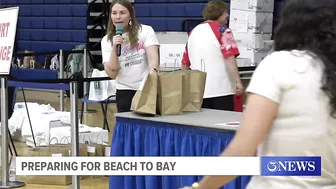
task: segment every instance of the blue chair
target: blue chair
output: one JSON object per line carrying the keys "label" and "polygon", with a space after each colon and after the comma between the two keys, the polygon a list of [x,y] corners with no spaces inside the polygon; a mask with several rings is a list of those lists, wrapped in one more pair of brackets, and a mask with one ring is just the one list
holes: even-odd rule
{"label": "blue chair", "polygon": [[108,104],[112,103],[116,103],[116,96],[114,95],[110,96],[105,100],[98,101],[94,100],[89,100],[89,95],[87,94],[82,98],[81,99],[82,102],[81,107],[80,122],[82,125],[83,119],[84,107],[84,103],[89,104],[100,104],[101,106],[102,111],[104,119],[103,122],[103,129],[107,129],[109,133],[110,132],[107,119]]}

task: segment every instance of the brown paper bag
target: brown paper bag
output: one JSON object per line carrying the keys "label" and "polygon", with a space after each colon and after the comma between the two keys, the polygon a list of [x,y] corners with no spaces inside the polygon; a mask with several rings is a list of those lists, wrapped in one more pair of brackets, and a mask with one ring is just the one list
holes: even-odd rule
{"label": "brown paper bag", "polygon": [[185,72],[185,76],[183,80],[183,87],[184,91],[183,92],[183,104],[184,106],[183,111],[190,112],[196,112],[200,111],[202,106],[206,80],[206,73],[198,70],[184,70],[181,72]]}
{"label": "brown paper bag", "polygon": [[156,114],[157,98],[158,80],[158,76],[155,72],[154,74],[149,74],[145,77],[140,85],[140,87],[137,91],[132,100],[131,109],[132,111],[137,113],[154,115]]}
{"label": "brown paper bag", "polygon": [[181,72],[170,72],[168,73],[159,73],[158,98],[158,106],[159,114],[162,115],[179,115],[183,114],[183,89],[183,80],[185,76],[185,73]]}

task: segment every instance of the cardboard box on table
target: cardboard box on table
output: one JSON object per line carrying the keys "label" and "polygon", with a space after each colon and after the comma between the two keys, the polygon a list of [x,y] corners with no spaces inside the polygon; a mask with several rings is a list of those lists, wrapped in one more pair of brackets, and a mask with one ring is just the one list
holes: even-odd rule
{"label": "cardboard box on table", "polygon": [[244,47],[238,46],[240,53],[241,54],[237,57],[241,60],[238,61],[237,59],[237,62],[238,66],[242,64],[241,62],[245,62],[243,63],[245,67],[248,66],[256,66],[270,53],[270,49],[255,49]]}
{"label": "cardboard box on table", "polygon": [[272,48],[270,44],[265,41],[271,41],[271,36],[273,24],[273,13],[257,12],[242,10],[233,10],[232,8],[230,15],[230,28],[232,29],[233,35],[236,41],[240,54],[237,58],[241,59],[238,63],[238,67],[256,66],[268,55]]}
{"label": "cardboard box on table", "polygon": [[230,28],[233,32],[246,33],[266,33],[270,34],[272,33],[273,21],[273,13],[255,12],[246,11],[240,10],[231,10],[230,15],[230,19],[229,24]]}
{"label": "cardboard box on table", "polygon": [[255,66],[268,55],[272,48],[272,45],[267,41],[270,41],[272,36],[273,22],[274,0],[231,0],[230,5],[230,21],[229,25],[233,32],[233,35],[237,43],[240,52],[239,61],[237,61],[239,67]]}
{"label": "cardboard box on table", "polygon": [[[60,145],[54,144],[56,145],[52,145],[44,147],[37,147],[30,150],[29,150],[25,156],[41,156],[60,157],[65,157],[71,155],[71,145],[63,144],[58,144]],[[17,176],[18,180],[22,180],[28,184],[52,185],[59,185],[64,186],[68,185],[72,183],[72,176]],[[87,156],[87,146],[83,144],[79,144],[79,156]]]}
{"label": "cardboard box on table", "polygon": [[274,0],[231,0],[230,3],[230,9],[237,10],[242,10],[256,12],[268,12],[272,13],[274,10]]}

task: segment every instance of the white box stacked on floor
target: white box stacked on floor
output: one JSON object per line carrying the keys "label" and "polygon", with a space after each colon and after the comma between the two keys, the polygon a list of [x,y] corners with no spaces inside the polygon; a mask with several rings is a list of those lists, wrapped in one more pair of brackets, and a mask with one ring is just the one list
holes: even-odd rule
{"label": "white box stacked on floor", "polygon": [[231,0],[230,6],[230,21],[229,25],[233,32],[234,37],[237,43],[240,53],[237,62],[239,67],[255,66],[262,61],[261,60],[265,58],[272,48],[270,44],[265,42],[271,40],[273,21],[274,0]]}

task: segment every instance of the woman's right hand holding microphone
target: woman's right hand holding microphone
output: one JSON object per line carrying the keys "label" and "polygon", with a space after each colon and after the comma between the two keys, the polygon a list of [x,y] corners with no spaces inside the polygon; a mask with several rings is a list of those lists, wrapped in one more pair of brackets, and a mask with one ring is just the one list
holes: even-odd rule
{"label": "woman's right hand holding microphone", "polygon": [[112,43],[114,48],[114,50],[117,45],[121,45],[123,42],[123,37],[119,35],[115,35],[114,37],[113,35]]}
{"label": "woman's right hand holding microphone", "polygon": [[[110,59],[110,64],[108,64],[108,68],[113,72],[117,72],[121,69],[120,66],[119,62],[118,61],[118,55],[117,57],[118,50],[117,45],[121,45],[123,42],[123,37],[119,35],[115,35],[114,37],[113,35],[112,42],[112,55],[111,53],[112,57],[111,56],[112,60],[112,62]],[[115,76],[116,78],[116,75]]]}

